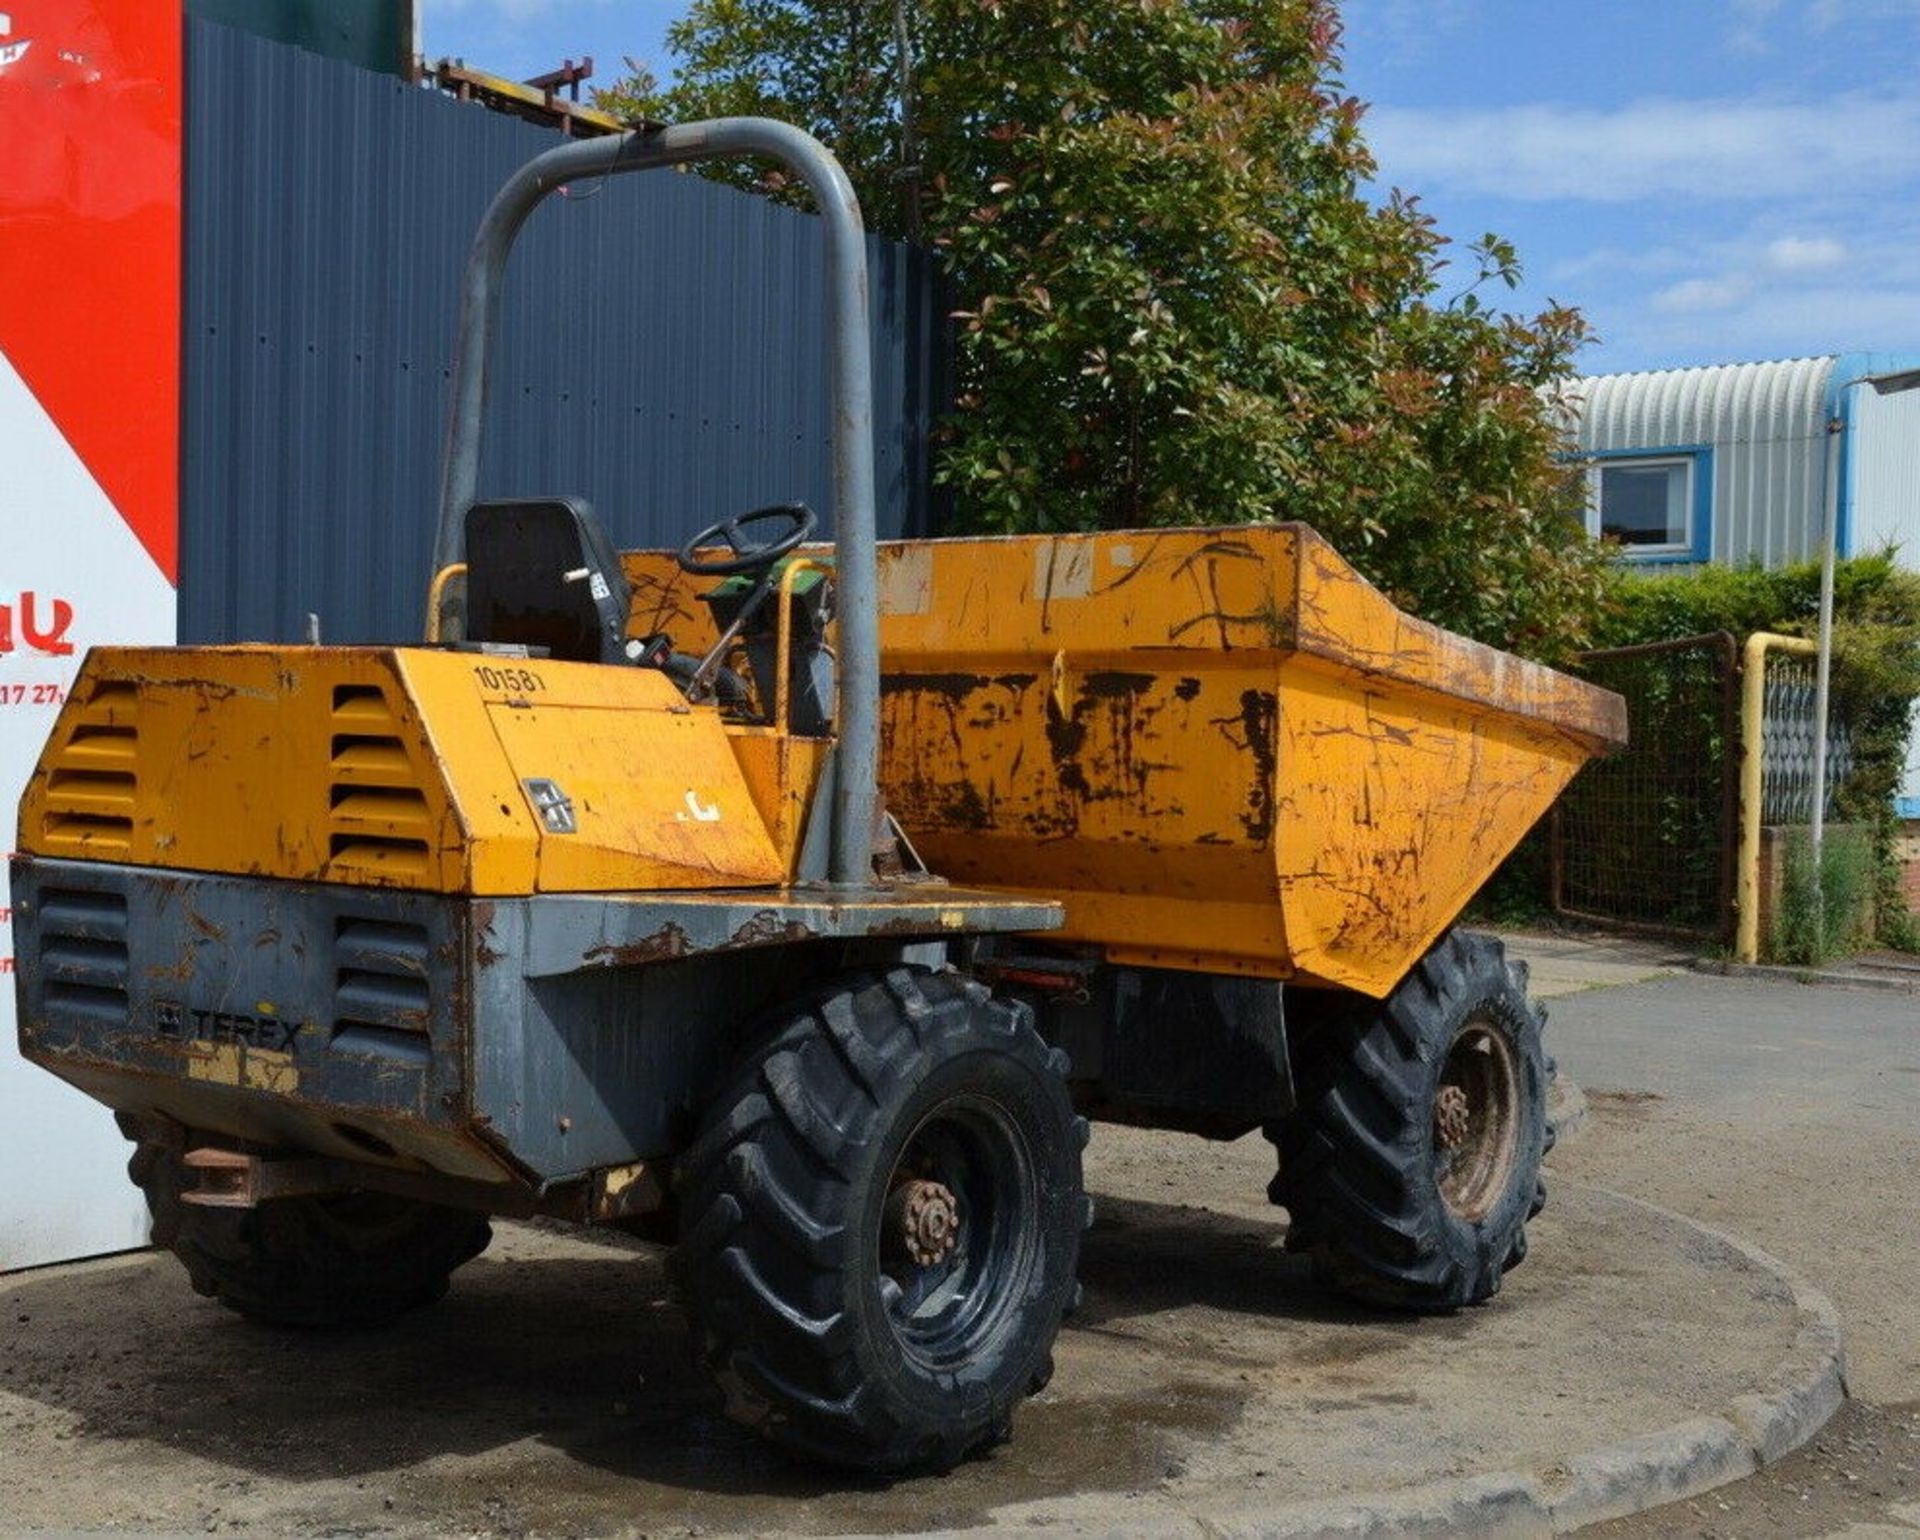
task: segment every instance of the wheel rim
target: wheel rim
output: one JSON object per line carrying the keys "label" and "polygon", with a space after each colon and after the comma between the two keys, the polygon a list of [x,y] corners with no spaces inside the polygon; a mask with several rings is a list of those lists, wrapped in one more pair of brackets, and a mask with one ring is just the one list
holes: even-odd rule
{"label": "wheel rim", "polygon": [[1434,1148],[1440,1194],[1449,1211],[1468,1222],[1483,1219],[1498,1202],[1509,1184],[1518,1144],[1520,1094],[1516,1061],[1509,1039],[1489,1022],[1477,1018],[1467,1022],[1453,1038],[1441,1075],[1434,1106]]}
{"label": "wheel rim", "polygon": [[877,1241],[878,1287],[888,1323],[905,1352],[928,1368],[950,1368],[972,1359],[1026,1293],[1039,1256],[1037,1179],[1025,1135],[1001,1107],[983,1099],[965,1096],[943,1103],[921,1121],[903,1147],[886,1184]]}

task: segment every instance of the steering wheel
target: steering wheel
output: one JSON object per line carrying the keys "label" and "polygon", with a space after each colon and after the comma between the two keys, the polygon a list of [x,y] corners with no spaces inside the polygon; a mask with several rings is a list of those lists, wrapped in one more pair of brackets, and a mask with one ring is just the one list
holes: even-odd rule
{"label": "steering wheel", "polygon": [[[766,506],[707,527],[690,538],[675,554],[681,570],[697,576],[728,576],[770,567],[804,543],[817,524],[816,515],[801,501]],[[750,544],[744,542],[748,526],[780,521],[785,527],[768,540]],[[735,553],[730,557],[701,559],[699,550],[723,542]]]}

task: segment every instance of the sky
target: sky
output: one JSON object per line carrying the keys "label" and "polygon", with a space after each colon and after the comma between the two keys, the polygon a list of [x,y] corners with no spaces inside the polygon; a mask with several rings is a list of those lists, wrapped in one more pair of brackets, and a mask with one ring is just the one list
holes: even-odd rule
{"label": "sky", "polygon": [[[1551,299],[1580,306],[1600,336],[1580,367],[1605,372],[1864,350],[1920,349],[1920,0],[1346,0],[1344,83],[1364,102],[1381,185],[1417,194],[1442,231],[1462,244],[1490,230],[1517,245],[1526,280],[1504,303],[1531,311]],[[627,55],[671,75],[661,36],[685,0],[423,0],[426,51],[520,77],[592,54],[598,80],[620,75]]]}

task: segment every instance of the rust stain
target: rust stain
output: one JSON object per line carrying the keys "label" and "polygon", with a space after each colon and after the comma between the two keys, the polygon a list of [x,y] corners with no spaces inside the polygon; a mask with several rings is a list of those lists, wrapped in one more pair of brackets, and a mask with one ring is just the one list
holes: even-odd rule
{"label": "rust stain", "polygon": [[497,911],[497,905],[489,900],[475,900],[470,911],[470,924],[474,939],[475,961],[483,969],[493,966],[505,955],[492,945],[493,924]]}
{"label": "rust stain", "polygon": [[228,936],[225,928],[208,919],[190,907],[185,910],[186,921],[191,928],[202,936],[210,940],[223,941]]}
{"label": "rust stain", "polygon": [[[1067,556],[1046,538],[936,542],[927,559],[930,600],[924,614],[882,618],[883,671],[893,676],[882,725],[883,789],[921,853],[944,877],[1062,897],[1068,918],[1060,939],[1095,944],[1116,960],[1287,977],[1384,994],[1593,751],[1614,702],[1581,683],[1449,635],[1399,612],[1309,528],[1288,524],[1241,529],[1098,533],[1075,547],[1076,570],[1091,566],[1091,591],[1059,603]],[[1032,672],[1034,686],[996,691],[990,681]],[[957,606],[977,588],[988,602]]]}
{"label": "rust stain", "polygon": [[583,961],[590,965],[613,966],[639,966],[684,958],[696,951],[684,929],[676,923],[671,922],[642,940],[619,944],[603,944],[590,949],[583,956]]}
{"label": "rust stain", "polygon": [[760,911],[734,932],[726,946],[731,947],[749,947],[793,943],[816,939],[817,934],[811,927],[796,919],[783,920],[776,910],[767,909]]}
{"label": "rust stain", "polygon": [[880,937],[920,936],[938,934],[953,927],[943,915],[937,912],[917,915],[906,915],[887,920],[869,929],[865,934]]}
{"label": "rust stain", "polygon": [[177,961],[170,965],[151,965],[145,970],[150,982],[165,982],[183,984],[191,981],[194,976],[197,957],[196,949],[190,945],[180,952]]}
{"label": "rust stain", "polygon": [[1240,696],[1241,710],[1237,715],[1212,719],[1212,725],[1252,762],[1245,798],[1245,809],[1238,818],[1248,840],[1263,847],[1272,836],[1275,812],[1274,797],[1276,762],[1275,738],[1278,719],[1277,696],[1271,692],[1247,688]]}

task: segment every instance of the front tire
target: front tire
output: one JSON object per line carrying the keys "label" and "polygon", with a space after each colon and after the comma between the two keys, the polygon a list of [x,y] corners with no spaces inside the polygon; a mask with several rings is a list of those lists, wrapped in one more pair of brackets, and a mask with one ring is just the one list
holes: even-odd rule
{"label": "front tire", "polygon": [[1026,1006],[994,999],[978,981],[903,968],[834,985],[783,1018],[712,1111],[680,1166],[686,1225],[673,1269],[700,1348],[727,1394],[729,1414],[785,1446],[832,1462],[886,1474],[946,1467],[1007,1434],[1016,1403],[1046,1383],[1061,1315],[1073,1303],[1080,1236],[1089,1215],[1080,1166],[1088,1129],[1067,1098],[1065,1057],[1040,1041]]}
{"label": "front tire", "polygon": [[128,1174],[146,1196],[152,1220],[151,1243],[176,1254],[196,1291],[249,1318],[270,1324],[311,1329],[376,1326],[444,1296],[451,1273],[485,1249],[492,1235],[485,1216],[370,1191],[280,1199],[245,1210],[186,1204],[181,1195],[197,1184],[182,1160],[187,1144],[122,1115],[121,1130],[136,1143]]}
{"label": "front tire", "polygon": [[1360,1001],[1330,1012],[1301,1046],[1298,1108],[1266,1129],[1281,1157],[1269,1197],[1289,1210],[1288,1250],[1306,1253],[1323,1285],[1368,1303],[1424,1312],[1443,1312],[1489,1300],[1527,1252],[1526,1223],[1545,1203],[1540,1164],[1553,1139],[1545,1108],[1551,1067],[1540,1046],[1544,1013],[1527,999],[1524,974],[1494,938],[1456,930],[1443,937],[1384,1002]]}

